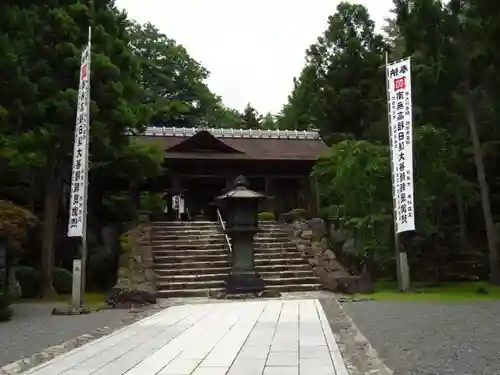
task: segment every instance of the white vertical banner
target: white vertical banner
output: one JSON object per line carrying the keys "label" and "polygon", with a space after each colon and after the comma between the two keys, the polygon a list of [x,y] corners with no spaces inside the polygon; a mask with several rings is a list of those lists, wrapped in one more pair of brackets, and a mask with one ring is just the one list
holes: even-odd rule
{"label": "white vertical banner", "polygon": [[74,141],[73,161],[69,209],[68,237],[84,237],[86,223],[88,171],[89,142],[90,80],[91,41],[89,36],[89,42],[82,52],[77,107]]}
{"label": "white vertical banner", "polygon": [[386,77],[387,81],[390,140],[391,154],[393,169],[393,174],[392,178],[395,207],[395,217],[396,233],[398,233],[415,230],[414,199],[413,156],[412,123],[411,67],[410,57],[409,58],[391,63],[386,65]]}

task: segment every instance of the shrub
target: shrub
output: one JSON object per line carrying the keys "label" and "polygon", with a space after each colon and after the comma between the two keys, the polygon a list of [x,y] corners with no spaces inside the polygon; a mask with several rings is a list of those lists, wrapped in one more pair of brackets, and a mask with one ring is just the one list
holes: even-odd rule
{"label": "shrub", "polygon": [[31,267],[22,265],[20,265],[15,268],[15,275],[21,287],[22,293],[22,297],[27,298],[33,298],[37,296],[39,291],[40,275],[38,271]]}
{"label": "shrub", "polygon": [[26,239],[26,235],[29,230],[38,224],[38,219],[34,216],[32,212],[9,201],[4,200],[0,200],[0,233],[6,242],[8,248],[18,251],[22,248],[22,242]]}
{"label": "shrub", "polygon": [[305,209],[297,208],[292,210],[288,213],[296,220],[303,220],[307,219],[308,215],[306,210]]}
{"label": "shrub", "polygon": [[258,220],[261,221],[275,221],[275,214],[271,212],[261,212],[259,213],[258,214]]}
{"label": "shrub", "polygon": [[72,283],[73,279],[72,272],[64,268],[55,268],[53,274],[53,284],[54,288],[58,294],[68,294],[72,292]]}

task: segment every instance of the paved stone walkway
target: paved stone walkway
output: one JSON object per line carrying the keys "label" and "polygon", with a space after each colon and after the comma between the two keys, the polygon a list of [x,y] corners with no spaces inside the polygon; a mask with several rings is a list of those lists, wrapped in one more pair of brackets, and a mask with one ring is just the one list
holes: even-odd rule
{"label": "paved stone walkway", "polygon": [[349,375],[319,300],[311,299],[285,301],[269,300],[175,306],[43,364],[25,373],[32,375],[322,375]]}

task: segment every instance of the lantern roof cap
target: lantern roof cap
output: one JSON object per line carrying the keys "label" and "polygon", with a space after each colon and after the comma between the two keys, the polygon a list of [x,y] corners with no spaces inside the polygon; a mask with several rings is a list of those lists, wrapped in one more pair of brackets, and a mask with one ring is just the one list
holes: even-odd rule
{"label": "lantern roof cap", "polygon": [[266,197],[262,194],[248,188],[249,182],[248,184],[248,180],[245,176],[241,175],[235,179],[234,188],[227,192],[217,197],[216,200],[237,199],[261,199]]}

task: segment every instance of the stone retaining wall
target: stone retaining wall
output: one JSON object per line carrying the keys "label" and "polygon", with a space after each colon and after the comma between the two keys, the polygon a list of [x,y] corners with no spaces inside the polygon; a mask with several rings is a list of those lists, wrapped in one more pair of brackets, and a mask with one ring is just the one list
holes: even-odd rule
{"label": "stone retaining wall", "polygon": [[336,291],[350,294],[372,292],[373,290],[373,285],[368,275],[356,276],[349,273],[336,258],[335,253],[330,249],[326,224],[323,219],[318,218],[314,218],[309,220],[296,220],[290,223],[284,224],[285,228],[289,231],[292,241],[300,252],[307,260],[313,268],[316,275],[319,278],[323,288],[329,291]]}
{"label": "stone retaining wall", "polygon": [[130,230],[122,236],[122,250],[119,259],[118,281],[111,291],[108,298],[107,303],[113,307],[118,308],[127,308],[156,303],[156,275],[153,268],[154,262],[151,240],[151,223],[147,214],[140,214],[137,227]]}

